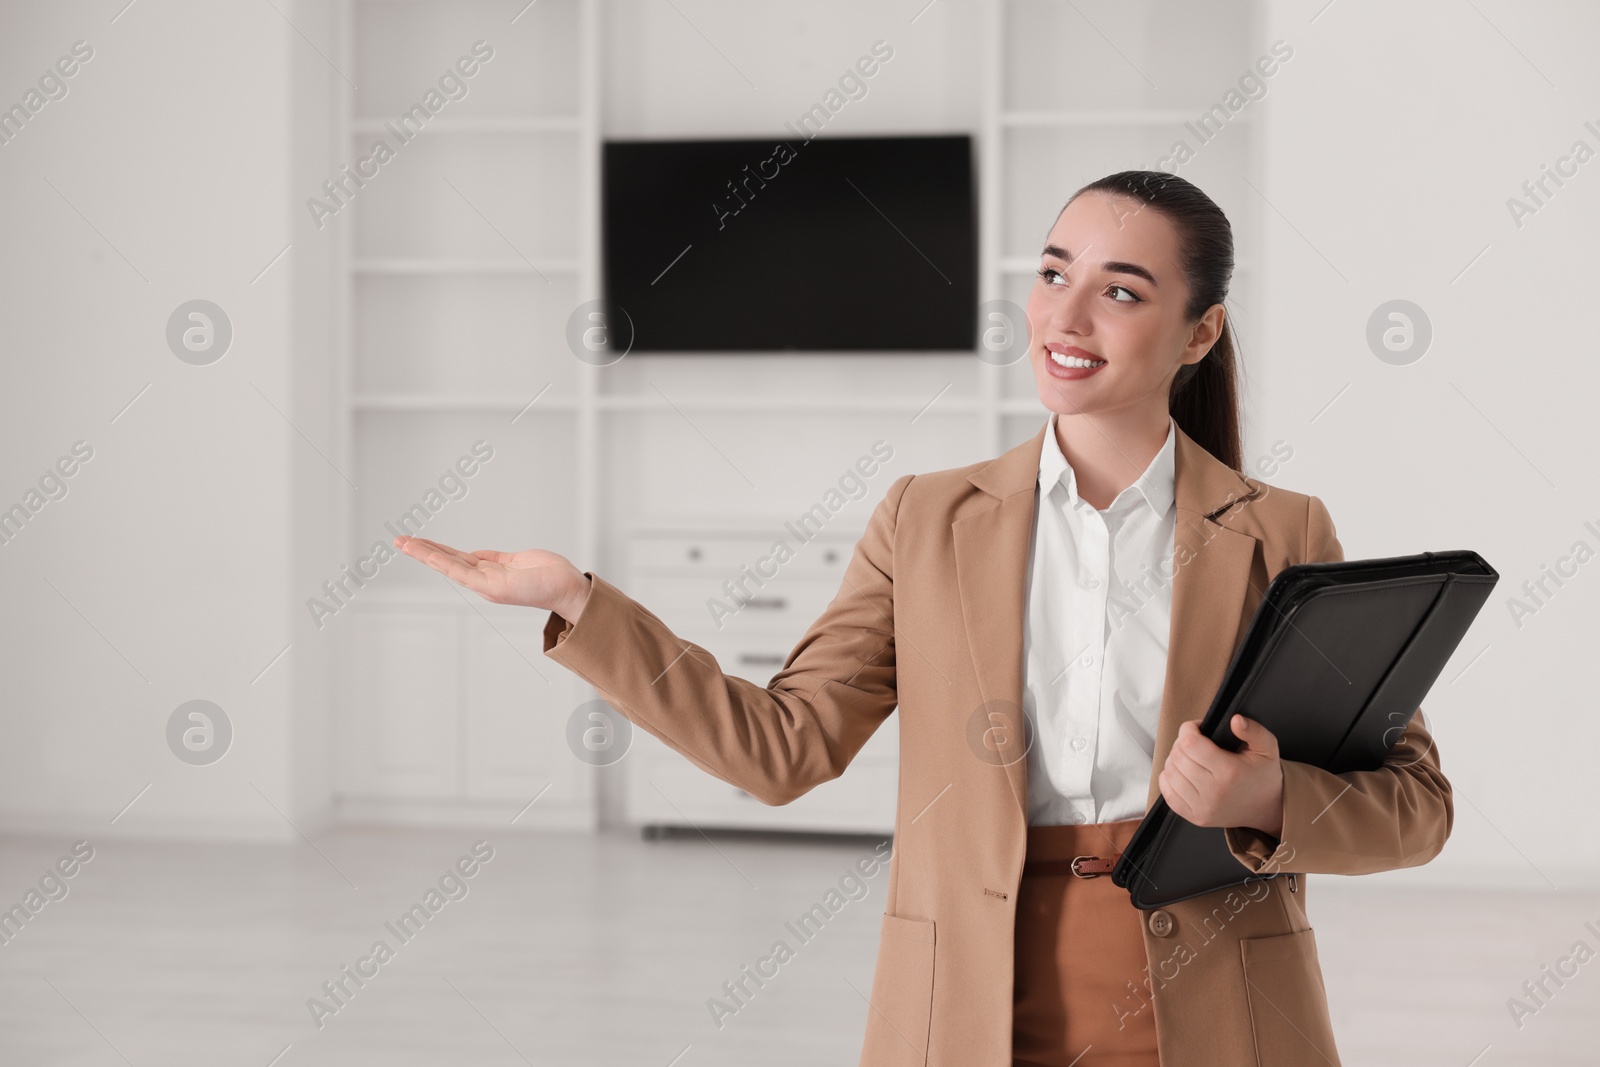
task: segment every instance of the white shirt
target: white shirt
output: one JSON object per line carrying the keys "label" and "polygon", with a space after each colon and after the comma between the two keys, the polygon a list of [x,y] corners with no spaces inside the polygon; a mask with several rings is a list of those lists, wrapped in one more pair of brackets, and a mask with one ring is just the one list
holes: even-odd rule
{"label": "white shirt", "polygon": [[1102,512],[1077,496],[1075,473],[1058,448],[1055,413],[1051,413],[1041,452],[1024,625],[1024,710],[1035,732],[1028,754],[1028,822],[1033,826],[1115,821],[1144,815],[1165,673],[1171,618],[1171,574],[1175,529],[1175,424],[1170,417],[1167,440],[1143,473]]}

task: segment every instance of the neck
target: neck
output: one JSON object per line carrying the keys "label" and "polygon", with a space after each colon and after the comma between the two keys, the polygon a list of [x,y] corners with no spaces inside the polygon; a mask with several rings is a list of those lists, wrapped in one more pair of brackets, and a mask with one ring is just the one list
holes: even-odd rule
{"label": "neck", "polygon": [[1163,408],[1128,413],[1056,414],[1055,425],[1057,443],[1074,474],[1078,495],[1096,509],[1103,510],[1125,489],[1138,479],[1164,445],[1169,429],[1170,414]]}

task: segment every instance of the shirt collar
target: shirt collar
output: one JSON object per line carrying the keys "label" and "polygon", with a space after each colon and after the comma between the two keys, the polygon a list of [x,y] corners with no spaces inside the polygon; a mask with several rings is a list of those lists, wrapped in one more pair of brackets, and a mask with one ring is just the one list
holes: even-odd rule
{"label": "shirt collar", "polygon": [[[1175,420],[1169,415],[1168,431],[1164,444],[1138,479],[1116,497],[1108,510],[1120,510],[1137,497],[1142,497],[1156,515],[1164,515],[1174,501],[1175,485]],[[1051,412],[1040,456],[1039,485],[1042,492],[1049,493],[1058,482],[1066,487],[1069,500],[1075,507],[1080,501],[1076,489],[1075,473],[1060,450],[1056,434],[1057,413]]]}

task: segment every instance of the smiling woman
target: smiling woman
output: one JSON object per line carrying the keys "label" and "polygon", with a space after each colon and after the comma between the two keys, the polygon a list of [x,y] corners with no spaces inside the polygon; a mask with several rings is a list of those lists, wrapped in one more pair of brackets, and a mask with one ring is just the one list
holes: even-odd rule
{"label": "smiling woman", "polygon": [[[1453,809],[1432,738],[1417,716],[1383,768],[1337,775],[1280,758],[1275,736],[1243,715],[1230,724],[1243,746],[1226,751],[1197,729],[1271,578],[1292,564],[1343,559],[1330,515],[1317,497],[1271,486],[1242,471],[1234,344],[1223,305],[1234,264],[1231,226],[1216,204],[1187,180],[1153,171],[1113,173],[1076,192],[1049,228],[1027,310],[1030,362],[1048,419],[1031,439],[990,460],[897,478],[876,506],[833,599],[765,686],[723,671],[716,658],[603,577],[547,550],[467,552],[420,538],[397,538],[397,547],[490,600],[547,609],[542,651],[594,687],[615,710],[705,770],[770,805],[787,804],[842,774],[892,712],[900,735],[896,831],[861,1059],[862,1067],[979,1062],[1027,1067],[1191,1067],[1246,1063],[1339,1067],[1306,896],[1308,873],[1359,874],[1428,862],[1449,836]],[[1220,828],[1241,868],[1258,876],[1259,906],[1246,907],[1229,888],[1141,912],[1107,874],[1157,797],[1193,825]],[[1269,854],[1296,858],[1288,880],[1262,869]],[[1121,593],[1158,573],[1130,617]]]}

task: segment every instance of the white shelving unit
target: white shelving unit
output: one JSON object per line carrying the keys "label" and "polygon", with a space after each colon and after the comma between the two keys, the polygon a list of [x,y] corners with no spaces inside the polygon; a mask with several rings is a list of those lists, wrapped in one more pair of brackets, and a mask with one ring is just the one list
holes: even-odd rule
{"label": "white shelving unit", "polygon": [[[344,89],[339,158],[358,159],[379,138],[396,141],[386,124],[415,103],[480,39],[496,50],[446,103],[356,194],[354,217],[339,227],[344,278],[344,463],[357,485],[345,514],[346,543],[359,550],[392,538],[401,515],[444,501],[413,533],[446,541],[547,547],[579,559],[595,555],[595,370],[548,346],[581,294],[598,292],[599,12],[597,0],[543,0],[538,4],[444,0],[341,0],[342,69],[360,89]],[[489,604],[404,557],[397,557],[329,625],[342,627],[336,769],[341,818],[441,823],[502,817],[522,827],[591,828],[598,821],[594,770],[572,756],[566,741],[567,716],[589,696],[586,685],[542,658],[542,614]],[[481,440],[494,451],[469,479],[454,464]]]}
{"label": "white shelving unit", "polygon": [[[780,380],[763,360],[728,376],[663,358],[683,374],[670,400],[632,359],[619,372],[578,361],[564,347],[566,316],[601,293],[599,205],[603,16],[625,9],[591,0],[342,0],[342,68],[361,89],[344,88],[341,158],[354,159],[430,86],[446,63],[482,37],[508,58],[492,62],[358,194],[358,210],[336,220],[345,288],[342,467],[361,488],[348,494],[345,543],[362,552],[478,439],[490,442],[496,454],[418,533],[459,544],[549,548],[615,575],[636,544],[619,531],[641,516],[659,540],[763,528],[710,473],[674,481],[651,453],[691,415],[733,438],[792,415],[867,435],[894,416],[902,426],[929,405],[885,369],[903,356],[864,356],[849,365],[850,388],[831,388],[825,371]],[[329,624],[342,629],[339,789],[345,816],[435,821],[521,811],[517,826],[590,826],[598,819],[597,776],[566,750],[565,718],[593,692],[542,658],[541,614],[487,605],[402,557]],[[1074,188],[1111,171],[1150,165],[1265,52],[1256,0],[1197,5],[1155,0],[1119,4],[1109,40],[1075,8],[1048,0],[996,0],[985,5],[979,55],[979,301],[1003,297],[1025,307],[1046,226]],[[750,802],[663,747],[650,765],[711,806],[691,807],[714,824],[854,830],[892,810],[894,774],[882,771],[886,741],[877,736],[837,785],[857,810],[830,823],[826,803],[777,809]],[[995,455],[1036,431],[1043,416],[1026,359],[1004,369],[941,354],[940,381],[957,383],[931,417],[945,438],[968,433],[974,455]],[[1242,243],[1260,212],[1245,176],[1260,169],[1249,107],[1179,171],[1219,200]],[[1241,243],[1230,314],[1251,357],[1254,254]],[[765,636],[753,671],[800,637],[804,624],[792,618]],[[665,819],[634,781],[623,804],[633,821]],[[679,607],[669,587],[631,591],[666,619]],[[630,498],[629,508],[609,515],[613,490]],[[1174,87],[1215,87],[1188,97]]]}

